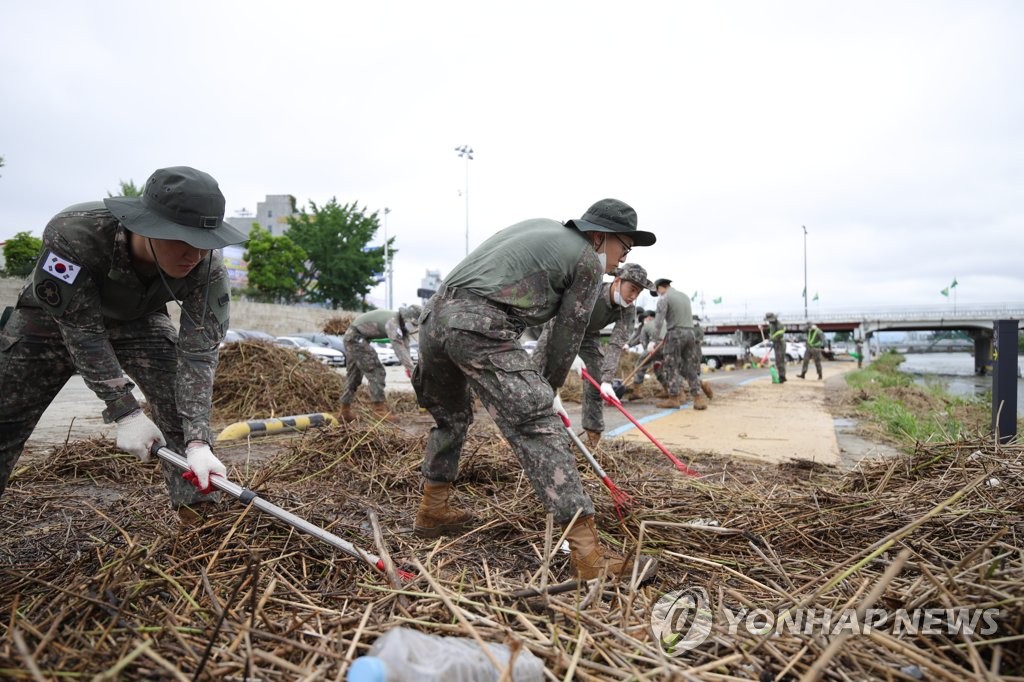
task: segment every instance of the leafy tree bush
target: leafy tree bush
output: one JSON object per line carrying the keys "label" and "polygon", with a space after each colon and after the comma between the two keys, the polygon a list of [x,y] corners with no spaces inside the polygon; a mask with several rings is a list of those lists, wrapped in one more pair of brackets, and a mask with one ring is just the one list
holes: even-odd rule
{"label": "leafy tree bush", "polygon": [[11,277],[24,277],[30,273],[39,257],[42,246],[42,239],[32,236],[30,232],[24,231],[16,234],[3,245],[5,264],[4,274]]}

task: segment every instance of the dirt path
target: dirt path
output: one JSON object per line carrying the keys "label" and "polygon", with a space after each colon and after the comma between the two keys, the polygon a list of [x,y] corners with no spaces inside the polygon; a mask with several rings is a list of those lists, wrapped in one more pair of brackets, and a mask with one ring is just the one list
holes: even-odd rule
{"label": "dirt path", "polygon": [[[779,463],[796,459],[849,468],[865,457],[890,457],[895,451],[890,447],[858,437],[850,420],[832,416],[827,396],[842,391],[845,384],[842,375],[854,367],[854,363],[830,362],[824,364],[825,381],[797,379],[795,367],[789,366],[791,379],[782,385],[772,384],[766,370],[719,371],[704,375],[715,390],[715,397],[706,411],[693,411],[688,404],[676,411],[657,408],[654,400],[625,402],[626,410],[674,454],[703,452]],[[114,426],[103,423],[100,416],[103,406],[77,375],[71,379],[45,413],[27,445],[25,456],[29,457],[69,441],[98,437],[114,438]],[[606,437],[647,440],[618,409],[605,407]],[[411,386],[400,368],[388,368],[388,390],[411,390]],[[434,424],[427,413],[410,416],[405,430],[425,433]],[[579,403],[565,403],[574,424],[580,424]],[[243,450],[260,449],[258,439],[250,441]],[[481,412],[477,420],[490,419]]]}

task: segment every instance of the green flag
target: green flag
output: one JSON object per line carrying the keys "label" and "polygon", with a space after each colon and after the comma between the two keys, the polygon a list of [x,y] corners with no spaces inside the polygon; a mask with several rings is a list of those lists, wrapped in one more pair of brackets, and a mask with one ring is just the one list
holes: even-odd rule
{"label": "green flag", "polygon": [[817,301],[819,300],[819,296],[817,292],[816,292],[812,300],[813,301]]}
{"label": "green flag", "polygon": [[713,298],[713,303],[716,304],[720,304],[722,301],[722,297],[718,297],[714,299]]}
{"label": "green flag", "polygon": [[697,292],[696,289],[691,297],[691,302],[695,302],[697,298],[698,294],[698,290]]}
{"label": "green flag", "polygon": [[802,292],[801,297],[807,298],[806,297],[807,291],[805,287]]}
{"label": "green flag", "polygon": [[949,287],[942,289],[940,292],[943,296],[948,297],[949,295]]}
{"label": "green flag", "polygon": [[955,275],[952,283],[949,288],[951,289],[956,287],[958,284]]}

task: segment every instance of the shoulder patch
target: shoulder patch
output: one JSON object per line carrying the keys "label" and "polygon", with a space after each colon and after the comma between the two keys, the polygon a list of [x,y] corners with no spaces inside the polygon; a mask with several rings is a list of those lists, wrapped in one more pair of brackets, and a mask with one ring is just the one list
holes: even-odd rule
{"label": "shoulder patch", "polygon": [[43,270],[54,277],[68,284],[73,284],[81,269],[79,265],[74,263],[55,254],[49,250],[42,265]]}
{"label": "shoulder patch", "polygon": [[59,308],[63,300],[61,293],[60,288],[53,280],[45,279],[35,285],[34,291],[36,298],[39,302],[54,308]]}
{"label": "shoulder patch", "polygon": [[225,293],[218,298],[217,301],[220,306],[223,307],[229,303],[230,299],[230,294]]}

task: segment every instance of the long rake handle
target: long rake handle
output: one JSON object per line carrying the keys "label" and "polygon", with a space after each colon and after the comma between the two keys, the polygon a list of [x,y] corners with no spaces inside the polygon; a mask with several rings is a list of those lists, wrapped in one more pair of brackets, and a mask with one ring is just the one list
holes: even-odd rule
{"label": "long rake handle", "polygon": [[628,383],[645,364],[652,359],[665,343],[665,339],[662,339],[641,361],[626,378],[622,380],[624,384]]}
{"label": "long rake handle", "polygon": [[[669,458],[677,469],[689,476],[694,477],[700,477],[698,473],[683,463],[668,450],[641,424],[617,401],[611,401],[606,398],[606,401],[616,406],[623,415],[627,417],[659,450]],[[580,370],[583,377],[600,391],[600,386],[585,369]]]}
{"label": "long rake handle", "polygon": [[[230,495],[245,504],[250,504],[297,530],[323,541],[346,554],[361,560],[379,570],[384,571],[384,563],[382,559],[355,546],[330,532],[311,523],[265,500],[249,489],[240,486],[218,475],[210,476],[210,482],[212,486]],[[168,448],[154,445],[152,453],[185,472],[189,469],[186,459]]]}

